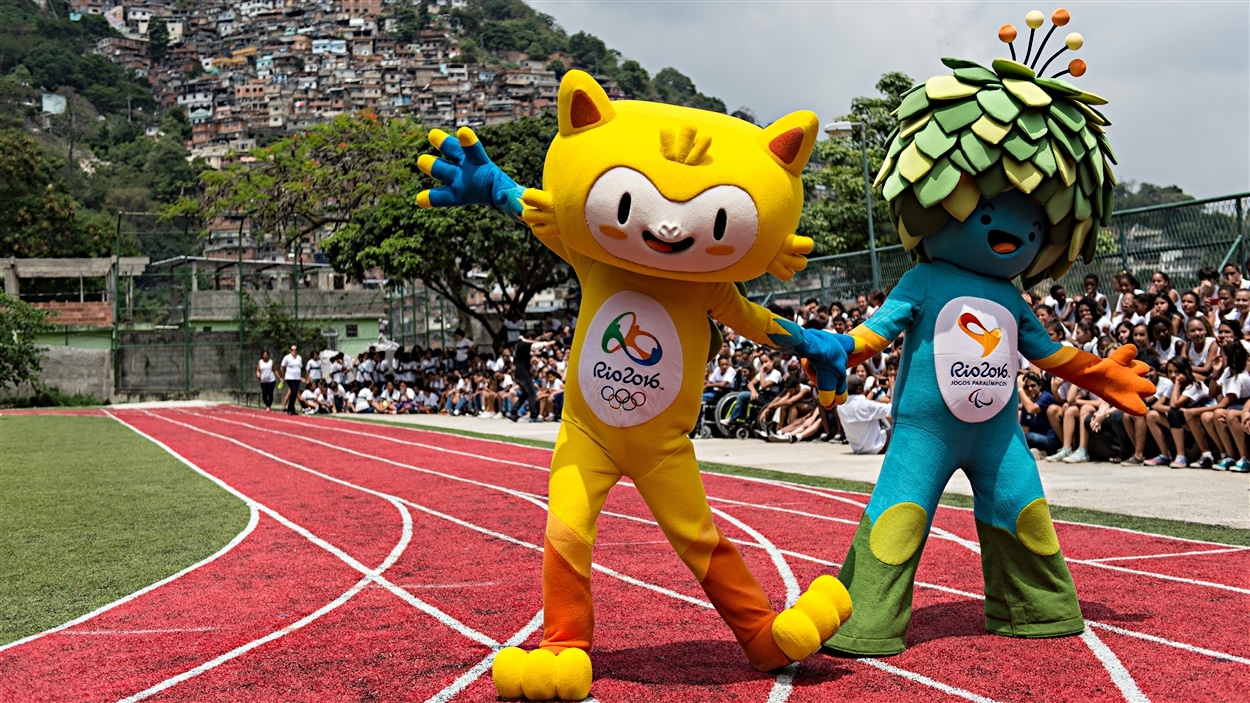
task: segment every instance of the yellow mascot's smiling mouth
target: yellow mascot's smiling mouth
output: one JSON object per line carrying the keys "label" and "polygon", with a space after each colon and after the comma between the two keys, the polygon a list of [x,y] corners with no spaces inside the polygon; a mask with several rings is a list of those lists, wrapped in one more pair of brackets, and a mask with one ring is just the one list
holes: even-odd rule
{"label": "yellow mascot's smiling mouth", "polygon": [[642,236],[644,241],[648,247],[655,251],[662,253],[678,253],[688,249],[694,244],[694,238],[690,237],[674,242],[666,242],[659,239],[648,230],[644,230]]}

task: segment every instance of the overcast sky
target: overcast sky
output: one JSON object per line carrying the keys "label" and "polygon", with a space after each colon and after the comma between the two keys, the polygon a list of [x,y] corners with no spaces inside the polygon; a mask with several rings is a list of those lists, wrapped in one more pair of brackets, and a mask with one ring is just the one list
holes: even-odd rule
{"label": "overcast sky", "polygon": [[900,70],[918,81],[949,71],[938,60],[944,56],[966,58],[988,66],[993,58],[1010,55],[996,35],[1001,24],[1013,23],[1021,33],[1015,44],[1021,58],[1029,37],[1024,14],[1038,8],[1048,19],[1038,34],[1039,43],[1055,7],[1067,7],[1073,19],[1055,33],[1045,51],[1046,57],[1062,46],[1062,38],[1073,30],[1085,36],[1085,47],[1058,58],[1046,75],[1075,56],[1086,60],[1089,72],[1072,83],[1111,100],[1102,110],[1114,124],[1107,131],[1120,165],[1115,171],[1119,179],[1178,186],[1198,198],[1250,191],[1250,2],[1239,0],[1220,2],[1078,2],[1049,4],[1006,2],[843,2],[812,0],[527,0],[531,6],[554,17],[569,34],[586,30],[653,74],[670,65],[689,75],[701,93],[722,98],[730,111],[745,105],[764,123],[796,109],[812,109],[825,123],[848,111],[852,97],[876,94],[874,86],[882,73]]}

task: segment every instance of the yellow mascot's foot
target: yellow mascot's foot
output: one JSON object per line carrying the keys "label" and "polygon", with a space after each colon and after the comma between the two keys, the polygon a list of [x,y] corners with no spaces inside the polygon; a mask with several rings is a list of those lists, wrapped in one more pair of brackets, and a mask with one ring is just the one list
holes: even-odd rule
{"label": "yellow mascot's foot", "polygon": [[510,699],[527,699],[533,701],[564,700],[569,701],[580,701],[589,695],[592,678],[592,666],[588,655],[584,650],[573,648],[564,649],[558,655],[547,649],[538,649],[527,652],[518,648],[510,647],[497,652],[492,669],[493,682],[500,697]]}
{"label": "yellow mascot's foot", "polygon": [[792,607],[778,614],[772,625],[772,634],[775,641],[784,654],[793,661],[801,661],[819,649],[822,643],[833,635],[845,620],[851,616],[852,608],[850,597],[842,583],[832,576],[824,575],[817,578],[799,598]]}

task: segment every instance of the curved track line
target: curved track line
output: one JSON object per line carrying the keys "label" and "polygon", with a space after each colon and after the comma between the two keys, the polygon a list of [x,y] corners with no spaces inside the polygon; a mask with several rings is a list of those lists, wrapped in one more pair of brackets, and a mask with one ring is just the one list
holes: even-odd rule
{"label": "curved track line", "polygon": [[[391,460],[374,457],[333,445],[297,435],[291,435],[261,428],[254,427],[240,422],[215,418],[220,421],[248,427],[260,431],[277,434],[282,434],[286,437],[294,437],[299,438],[360,456],[365,458],[383,462],[402,467],[442,476],[455,480],[464,481],[527,499],[541,506],[545,510],[546,506],[530,494],[512,489],[444,474],[432,470],[409,466]],[[1188,644],[1174,641],[1139,632],[1124,630],[1123,634],[1184,650],[1194,652],[1201,652],[1210,651]],[[956,589],[935,584],[916,582],[919,585],[954,594],[964,595],[981,600],[985,599],[983,595],[964,592]],[[669,592],[665,594],[700,605],[711,605],[704,601],[693,598],[674,592]],[[550,471],[547,468],[516,462],[498,460],[504,463],[514,464],[526,468],[531,468],[542,471]],[[783,482],[774,482],[764,479],[751,479],[756,482],[773,484],[783,488],[790,487]],[[485,460],[492,460],[490,456],[472,454],[464,452],[455,452],[455,453]],[[1215,655],[1235,661],[1242,661],[1234,655],[1216,652]],[[789,509],[779,508],[772,506],[752,506],[788,512],[796,512]],[[837,519],[815,514],[803,514],[813,517],[829,520],[837,520]],[[1109,629],[1113,626],[1107,626],[1087,620],[1087,624],[1094,626],[1103,626]],[[811,561],[819,563],[829,563],[814,557],[810,557]],[[619,485],[623,485],[632,487],[632,483],[623,480]],[[359,434],[369,437],[375,436],[366,433],[352,432],[350,434]],[[541,547],[524,543],[526,545],[541,551]],[[634,583],[643,587],[649,587],[649,585],[642,582]],[[612,571],[611,575],[629,579]],[[793,552],[786,555],[804,558]],[[412,444],[402,440],[392,440],[404,444]],[[651,522],[641,518],[630,518],[639,521]],[[806,489],[806,487],[796,486],[796,488]],[[380,439],[388,439],[383,437],[375,437]],[[806,490],[800,492],[816,492]]]}
{"label": "curved track line", "polygon": [[[788,674],[784,671],[775,681],[773,689],[773,694],[777,694],[780,695],[779,700],[785,700],[785,698],[789,693],[789,687],[793,678],[793,674],[786,675]],[[1113,666],[1109,664],[1109,660],[1101,656],[1099,656],[1097,651],[1093,651],[1095,655],[1108,671],[1109,675],[1115,678],[1116,674],[1113,670]],[[473,481],[466,479],[459,479],[479,485],[497,490],[502,490],[506,492],[510,492],[515,494],[520,492],[514,492],[509,489],[503,489],[502,487],[494,486],[481,482]],[[1137,685],[1132,681],[1131,677],[1121,664],[1119,666],[1119,670],[1122,674],[1124,676],[1128,677],[1128,686],[1135,690]],[[631,578],[616,574],[610,570],[605,568],[605,571],[619,577],[622,577],[628,581],[645,587],[649,585]],[[1119,663],[1112,653],[1111,655],[1110,649],[1105,647],[1102,643],[1094,638],[1096,642],[1104,648],[1106,654],[1110,654],[1112,660],[1117,664]],[[371,459],[399,465],[399,462],[393,462],[389,460],[382,459],[375,457],[368,457],[365,455],[361,455]],[[530,468],[534,468],[538,470],[545,470],[540,467],[536,467],[533,465],[520,464],[519,462],[514,462],[508,461],[509,464],[518,464]],[[343,448],[332,445],[325,445],[332,448],[351,453],[356,453],[351,450],[346,450]],[[774,485],[785,485],[780,482],[759,481],[763,483],[771,483]],[[913,676],[920,677],[917,679],[912,679],[919,681],[926,678],[917,674]],[[311,440],[307,438],[302,438],[308,441],[312,441],[321,444],[326,444],[316,441],[318,440]],[[1121,686],[1119,681],[1116,685],[1120,686],[1122,691],[1125,690],[1125,686]],[[690,599],[686,597],[682,597],[683,600],[698,600],[696,599]],[[489,457],[479,456],[476,458],[489,459]],[[440,472],[433,472],[429,470],[423,470],[430,473],[442,473]],[[232,422],[232,424],[244,424],[242,423],[233,423],[232,421],[222,420],[226,422]],[[466,452],[455,452],[463,455],[465,454],[470,454]],[[762,538],[762,535],[755,534],[751,536],[758,536]],[[773,695],[770,694],[770,700],[773,700]],[[721,513],[724,517],[728,518],[730,517]],[[962,691],[962,689],[953,689],[957,691]],[[362,433],[357,433],[353,432],[352,434],[364,434]],[[262,431],[273,432],[268,430],[261,430]],[[738,525],[741,527],[745,527],[745,525]],[[956,540],[965,542],[967,540]],[[784,558],[782,558],[782,563],[784,563]],[[1150,575],[1146,573],[1143,573],[1143,575]],[[1090,645],[1092,649],[1095,645]],[[252,428],[256,430],[261,428]],[[788,566],[786,566],[786,570],[788,571]],[[976,694],[967,694],[973,696]],[[404,443],[401,439],[399,442]],[[802,491],[806,493],[810,491]],[[822,496],[826,498],[830,496]],[[676,595],[680,596],[680,594],[672,594]],[[1089,644],[1089,640],[1085,641]],[[810,492],[815,493],[815,491],[811,491]],[[899,672],[904,671],[900,669]],[[906,673],[911,674],[911,672],[907,672]]]}
{"label": "curved track line", "polygon": [[[426,700],[426,703],[445,703],[454,697],[474,682],[491,667],[497,653],[497,649],[446,687]],[[518,646],[524,642],[543,625],[543,613],[540,609],[528,624],[503,643],[502,647],[513,647]]]}
{"label": "curved track line", "polygon": [[[240,493],[217,478],[184,461],[190,468],[241,500],[249,509],[249,520],[245,528],[228,543],[212,555],[166,578],[63,624],[4,645],[0,645],[0,652],[66,629],[87,621],[176,580],[216,560],[233,549],[252,533],[259,521],[259,513],[255,502]],[[177,456],[170,448],[106,411],[103,413],[168,452]]]}
{"label": "curved track line", "polygon": [[[377,569],[369,570],[364,577],[337,598],[288,626],[262,637],[249,642],[180,674],[169,678],[147,689],[120,700],[119,703],[133,703],[147,698],[209,671],[269,642],[273,641],[298,630],[336,609],[347,602],[394,564],[407,548],[412,536],[412,516],[405,507],[393,500],[392,504],[400,512],[403,522],[403,528],[400,540]],[[324,548],[324,542],[303,528],[298,528],[297,532]],[[262,506],[262,510],[270,511]]]}
{"label": "curved track line", "polygon": [[1080,637],[1103,666],[1128,703],[1150,703],[1148,698],[1140,689],[1131,674],[1111,649],[1099,639],[1096,633],[1091,628],[1087,628],[1081,633]]}
{"label": "curved track line", "polygon": [[[541,451],[551,450],[502,440],[475,437],[448,432],[440,432],[439,429],[415,424],[413,426],[365,421],[360,424],[371,424],[419,433],[448,435],[469,441],[478,441],[505,445]],[[1095,529],[1117,531],[1137,535],[1200,544],[1220,546],[1229,546],[1222,543],[1165,535],[1120,527],[1056,520],[1056,524],[1070,524]],[[866,496],[870,495],[858,491],[838,489],[824,489],[778,480],[710,472],[713,475],[745,481],[762,483],[781,486],[790,489],[807,489],[800,492],[809,492],[813,490],[827,490]],[[826,495],[827,498],[864,507],[867,503],[860,503],[844,497]],[[414,442],[409,442],[415,446],[424,446],[435,450],[477,456],[466,453]],[[944,505],[940,507],[952,510],[971,512],[972,508]],[[401,440],[373,435],[368,435],[376,438],[409,443]],[[495,460],[529,467],[523,463],[504,460]],[[326,418],[336,422],[356,422],[358,421]],[[233,414],[243,414],[241,407],[238,411],[230,410]],[[281,421],[307,425],[293,421],[279,420]]]}

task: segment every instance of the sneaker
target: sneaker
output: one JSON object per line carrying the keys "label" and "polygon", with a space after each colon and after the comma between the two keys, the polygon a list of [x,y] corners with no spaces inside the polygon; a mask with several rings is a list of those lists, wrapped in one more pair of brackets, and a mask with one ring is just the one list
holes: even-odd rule
{"label": "sneaker", "polygon": [[1139,466],[1145,463],[1144,459],[1140,457],[1133,456],[1120,462],[1120,466]]}
{"label": "sneaker", "polygon": [[1197,468],[1210,469],[1214,467],[1214,460],[1213,455],[1209,452],[1205,452],[1200,457],[1196,465]]}
{"label": "sneaker", "polygon": [[1227,457],[1215,463],[1211,468],[1215,470],[1225,471],[1230,470],[1230,467],[1237,463],[1232,457]]}
{"label": "sneaker", "polygon": [[1036,461],[1042,461],[1047,457],[1044,451],[1038,448],[1030,448],[1030,453]]}
{"label": "sneaker", "polygon": [[1064,463],[1074,464],[1075,463],[1086,463],[1090,461],[1086,448],[1080,447],[1063,459]]}
{"label": "sneaker", "polygon": [[1073,454],[1073,450],[1064,446],[1057,452],[1047,458],[1047,461],[1056,462],[1064,461],[1069,456]]}
{"label": "sneaker", "polygon": [[1171,457],[1161,454],[1151,459],[1147,460],[1141,463],[1148,466],[1168,466],[1172,461]]}
{"label": "sneaker", "polygon": [[1169,465],[1172,468],[1188,468],[1188,463],[1187,458],[1183,455],[1182,455],[1175,458]]}
{"label": "sneaker", "polygon": [[790,435],[782,433],[773,433],[767,436],[767,441],[773,443],[793,443],[796,438]]}
{"label": "sneaker", "polygon": [[1250,460],[1242,459],[1229,467],[1228,470],[1232,472],[1246,473],[1250,473]]}

